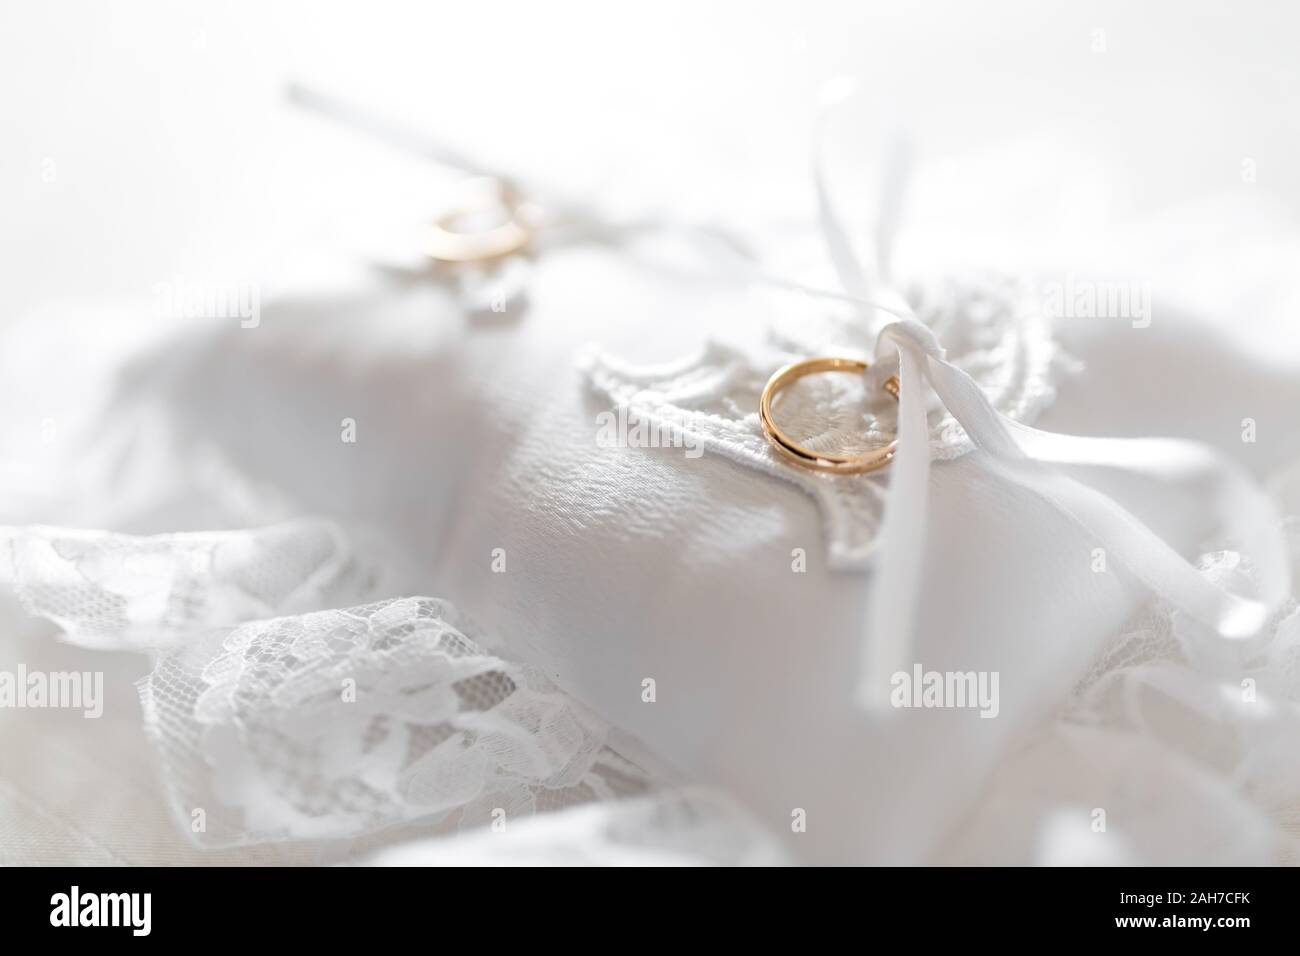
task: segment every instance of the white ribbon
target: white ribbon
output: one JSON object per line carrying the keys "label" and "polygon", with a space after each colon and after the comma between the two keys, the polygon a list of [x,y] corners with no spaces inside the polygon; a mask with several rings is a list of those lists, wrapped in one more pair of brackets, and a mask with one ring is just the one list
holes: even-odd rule
{"label": "white ribbon", "polygon": [[[1259,630],[1291,592],[1280,518],[1271,502],[1242,468],[1205,445],[1178,439],[1103,439],[1043,432],[1003,417],[969,375],[947,361],[933,330],[916,320],[901,296],[890,295],[891,305],[877,301],[890,291],[881,285],[873,288],[873,277],[857,258],[830,199],[824,157],[825,116],[829,107],[843,98],[837,92],[824,99],[813,132],[813,175],[824,242],[846,293],[838,294],[804,288],[813,293],[853,300],[863,309],[877,309],[897,318],[878,331],[875,363],[867,372],[868,388],[877,389],[892,375],[899,375],[898,448],[890,466],[888,498],[874,553],[880,556],[869,586],[869,616],[860,666],[859,703],[874,711],[889,712],[890,679],[894,673],[910,670],[916,607],[924,581],[931,433],[927,416],[927,387],[932,388],[996,474],[1051,504],[1097,541],[1107,555],[1160,597],[1226,639],[1245,639]],[[1066,475],[1047,463],[1115,467],[1168,481],[1202,479],[1210,490],[1209,511],[1255,564],[1260,582],[1256,597],[1234,594],[1216,586],[1136,517],[1100,491]],[[883,280],[898,219],[883,209],[877,228],[876,283]],[[896,191],[902,188],[905,170],[893,168],[887,178]]]}
{"label": "white ribbon", "polygon": [[[925,389],[929,385],[999,476],[1050,503],[1096,540],[1109,556],[1166,601],[1229,640],[1253,636],[1288,595],[1290,584],[1280,520],[1271,502],[1241,467],[1200,443],[1176,439],[1103,439],[1051,433],[1008,420],[994,409],[975,380],[948,361],[931,329],[912,318],[887,325],[878,335],[876,362],[867,375],[873,387],[892,374],[899,374],[898,449],[890,467],[888,501],[877,542],[878,563],[870,586],[869,619],[861,671],[860,702],[874,710],[887,706],[891,674],[911,667],[909,656],[924,557],[930,458]],[[1212,515],[1230,532],[1259,570],[1259,595],[1250,598],[1218,588],[1140,520],[1106,495],[1052,467],[1048,463],[1115,467],[1166,480],[1204,479],[1211,492],[1207,501]]]}
{"label": "white ribbon", "polygon": [[[895,672],[909,669],[916,607],[921,589],[926,535],[930,461],[926,390],[931,387],[998,475],[1053,505],[1098,542],[1108,555],[1165,600],[1227,639],[1242,639],[1257,632],[1290,592],[1289,573],[1279,517],[1269,500],[1241,468],[1204,445],[1177,439],[1102,439],[1056,434],[1027,427],[998,414],[974,380],[948,361],[932,330],[915,319],[903,298],[887,286],[887,265],[898,226],[898,199],[906,182],[905,143],[897,141],[882,184],[873,272],[864,267],[836,213],[827,181],[824,144],[827,112],[851,92],[843,83],[830,87],[813,126],[813,174],[821,231],[844,292],[813,288],[765,270],[745,241],[728,228],[653,221],[642,226],[680,228],[719,242],[764,281],[858,306],[865,322],[873,309],[895,318],[877,333],[877,361],[868,372],[868,387],[877,388],[891,375],[899,375],[898,449],[890,467],[888,500],[875,549],[880,558],[870,583],[869,618],[862,657],[859,697],[866,708],[888,710],[889,679]],[[1247,598],[1218,588],[1133,515],[1105,495],[1053,468],[1047,463],[1115,467],[1167,480],[1205,478],[1212,490],[1211,513],[1231,532],[1259,571],[1259,595]],[[293,101],[446,164],[482,173],[483,167],[438,143],[314,91],[294,87]],[[574,220],[600,221],[590,209],[571,201],[565,204]]]}

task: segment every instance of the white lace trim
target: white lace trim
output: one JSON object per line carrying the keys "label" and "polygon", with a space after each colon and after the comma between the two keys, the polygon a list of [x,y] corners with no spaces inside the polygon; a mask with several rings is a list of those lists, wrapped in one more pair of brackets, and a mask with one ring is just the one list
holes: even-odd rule
{"label": "white lace trim", "polygon": [[539,670],[492,655],[467,636],[453,606],[429,598],[409,598],[246,624],[225,635],[212,635],[165,658],[141,685],[146,730],[163,756],[166,779],[180,823],[188,829],[200,810],[206,826],[194,839],[211,847],[288,839],[348,837],[416,818],[453,827],[491,824],[579,803],[645,792],[650,787],[646,774],[605,745],[607,726],[554,686]]}
{"label": "white lace trim", "polygon": [[0,529],[0,581],[9,581],[28,612],[57,622],[70,642],[93,648],[144,649],[166,646],[197,630],[239,623],[254,618],[319,607],[326,595],[361,594],[374,582],[373,571],[356,562],[344,532],[333,522],[320,519],[302,519],[260,529],[139,536],[108,532],[36,526]]}
{"label": "white lace trim", "polygon": [[112,650],[152,650],[162,655],[140,687],[146,732],[163,759],[162,776],[180,827],[202,846],[225,847],[283,840],[351,838],[414,819],[440,830],[489,824],[581,803],[649,792],[652,782],[642,770],[605,745],[608,726],[558,689],[542,672],[489,651],[467,634],[468,627],[449,603],[427,598],[394,599],[338,610],[314,610],[376,588],[382,564],[359,556],[345,531],[330,521],[306,519],[260,529],[147,536],[41,527],[3,529],[0,568],[30,612],[54,620],[74,644]]}
{"label": "white lace trim", "polygon": [[[1207,642],[1200,632],[1204,627],[1159,603],[1147,611],[1108,644],[1099,660],[1080,683],[1065,719],[1070,722],[1157,741],[1168,754],[1176,754],[1205,777],[1221,780],[1237,798],[1260,809],[1281,831],[1300,832],[1300,749],[1295,745],[1300,736],[1300,606],[1293,598],[1279,610],[1257,638],[1245,643]],[[1203,573],[1219,582],[1225,578],[1252,579],[1251,563],[1233,550],[1209,552],[1200,560]],[[1292,520],[1291,553],[1300,561],[1300,528]]]}
{"label": "white lace trim", "polygon": [[[1022,750],[1009,755],[993,776],[993,784],[943,863],[1097,865],[1300,864],[1300,652],[1300,606],[1293,599],[1279,610],[1257,638],[1247,642],[1207,642],[1199,625],[1159,601],[1147,606],[1107,642],[1076,686],[1059,717],[1041,728]],[[1204,553],[1199,569],[1218,584],[1253,578],[1251,563],[1234,550]],[[1287,519],[1292,560],[1300,565],[1300,518]]]}
{"label": "white lace trim", "polygon": [[[868,318],[834,309],[797,293],[777,293],[783,317],[773,323],[766,346],[746,350],[710,340],[697,355],[664,365],[636,367],[589,347],[578,357],[589,388],[634,419],[679,433],[706,450],[801,487],[816,500],[824,518],[831,567],[857,570],[868,565],[880,519],[887,478],[880,475],[831,476],[794,467],[775,454],[763,435],[757,413],[759,396],[770,375],[782,364],[820,354],[870,357],[877,329]],[[989,279],[915,286],[906,296],[918,318],[935,330],[948,348],[949,360],[975,378],[999,412],[1017,421],[1031,422],[1053,401],[1058,377],[1079,367],[1061,350],[1032,294],[1017,282]],[[892,439],[896,409],[891,399],[864,396],[861,384],[842,376],[820,376],[804,380],[784,393],[777,409],[783,427],[810,447],[829,452],[851,452]],[[974,447],[959,424],[937,402],[931,413],[931,454],[938,459],[957,458]]]}

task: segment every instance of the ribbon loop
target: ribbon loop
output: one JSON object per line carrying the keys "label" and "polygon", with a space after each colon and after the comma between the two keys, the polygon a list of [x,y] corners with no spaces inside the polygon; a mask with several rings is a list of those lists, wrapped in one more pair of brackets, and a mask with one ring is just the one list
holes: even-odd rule
{"label": "ribbon loop", "polygon": [[[929,385],[1001,477],[1053,505],[1099,543],[1119,563],[1160,597],[1226,639],[1242,639],[1256,634],[1289,593],[1290,585],[1280,519],[1268,498],[1239,466],[1201,444],[1173,439],[1097,439],[1040,431],[1002,417],[970,376],[947,361],[933,331],[914,320],[902,320],[883,328],[876,342],[880,365],[896,361],[900,376],[898,447],[891,470],[888,503],[876,547],[884,559],[874,571],[859,696],[864,707],[879,711],[887,704],[890,675],[908,668],[924,556],[930,453],[923,387]],[[1058,470],[1048,463],[1102,465],[1166,479],[1208,477],[1215,493],[1209,503],[1225,527],[1232,527],[1260,571],[1260,594],[1244,597],[1216,586],[1137,518],[1109,497]]]}
{"label": "ribbon loop", "polygon": [[942,360],[946,359],[946,352],[932,329],[915,318],[904,318],[887,325],[878,333],[875,352],[878,362],[892,359],[896,350],[900,348],[914,348],[925,356]]}
{"label": "ribbon loop", "polygon": [[[890,466],[888,500],[874,549],[882,559],[872,574],[858,694],[861,705],[874,711],[887,711],[892,674],[909,669],[916,608],[921,589],[926,536],[930,461],[929,424],[925,398],[930,387],[998,475],[1056,507],[1157,595],[1225,638],[1238,639],[1254,635],[1290,593],[1290,578],[1279,516],[1268,498],[1240,467],[1203,444],[1171,439],[1096,439],[1040,431],[1005,418],[992,405],[976,381],[949,361],[933,329],[917,320],[900,295],[900,307],[885,306],[880,300],[894,294],[884,281],[881,249],[872,275],[859,261],[830,197],[824,165],[825,106],[815,122],[813,167],[821,231],[845,293],[804,290],[853,302],[866,316],[875,310],[897,318],[878,331],[875,362],[866,372],[868,389],[879,388],[893,374],[899,377],[898,447]],[[1259,572],[1259,595],[1243,596],[1219,588],[1137,518],[1109,497],[1056,469],[1050,463],[1110,466],[1163,479],[1209,478],[1215,492],[1207,503],[1225,529],[1232,528]]]}

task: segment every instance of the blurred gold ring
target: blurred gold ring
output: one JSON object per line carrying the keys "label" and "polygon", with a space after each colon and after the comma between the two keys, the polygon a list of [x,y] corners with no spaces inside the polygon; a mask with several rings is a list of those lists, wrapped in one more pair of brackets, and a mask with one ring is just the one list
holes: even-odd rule
{"label": "blurred gold ring", "polygon": [[[804,467],[839,474],[853,474],[871,472],[885,467],[893,459],[897,446],[896,440],[881,448],[855,456],[818,452],[799,445],[776,425],[772,411],[772,405],[776,395],[784,388],[800,378],[822,372],[846,372],[864,374],[869,366],[866,362],[854,359],[819,357],[796,362],[779,369],[769,380],[763,390],[760,401],[760,419],[764,433],[768,440],[784,458]],[[892,376],[882,385],[894,398],[898,399],[899,381],[897,376]]]}
{"label": "blurred gold ring", "polygon": [[[535,208],[530,204],[520,202],[508,185],[496,179],[482,178],[463,184],[464,199],[434,220],[426,229],[423,241],[423,251],[434,260],[455,263],[473,262],[497,259],[518,252],[530,242],[535,232]],[[455,229],[457,222],[475,214],[499,209],[506,214],[506,220],[498,225],[475,231],[463,231]]]}

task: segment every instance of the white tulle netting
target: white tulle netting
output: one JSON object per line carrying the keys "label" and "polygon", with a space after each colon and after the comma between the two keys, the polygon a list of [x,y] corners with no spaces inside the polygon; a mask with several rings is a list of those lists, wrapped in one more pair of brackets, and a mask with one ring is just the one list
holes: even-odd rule
{"label": "white tulle netting", "polygon": [[287,839],[349,837],[417,818],[455,826],[488,825],[541,811],[646,792],[647,775],[605,745],[607,727],[533,668],[491,655],[459,629],[457,611],[443,601],[413,598],[249,623],[226,634],[209,635],[164,658],[141,686],[146,728],[163,756],[166,780],[183,824],[189,827],[199,812],[205,823],[195,838],[207,845],[226,845]]}
{"label": "white tulle netting", "polygon": [[[630,429],[641,423],[757,470],[800,486],[816,500],[823,514],[830,566],[841,569],[863,568],[869,562],[882,511],[886,479],[878,475],[833,476],[789,467],[771,448],[763,434],[757,412],[761,391],[774,371],[792,361],[818,355],[871,358],[878,329],[893,318],[885,312],[873,317],[796,292],[779,293],[767,343],[756,349],[709,341],[696,355],[658,366],[635,366],[590,348],[578,360],[591,390],[626,418]],[[1031,423],[1053,400],[1059,377],[1077,370],[1077,365],[1059,346],[1033,292],[1020,282],[1003,277],[983,276],[965,280],[914,284],[905,291],[907,306],[939,335],[951,361],[976,380],[999,412],[1015,420]],[[893,439],[897,405],[884,393],[868,394],[861,376],[826,374],[802,379],[784,391],[773,409],[782,427],[807,447],[826,453],[855,454]],[[960,426],[935,399],[930,414],[932,456],[939,459],[957,458],[974,447]]]}

